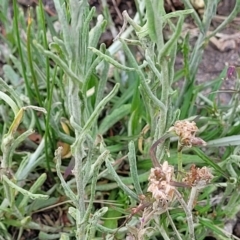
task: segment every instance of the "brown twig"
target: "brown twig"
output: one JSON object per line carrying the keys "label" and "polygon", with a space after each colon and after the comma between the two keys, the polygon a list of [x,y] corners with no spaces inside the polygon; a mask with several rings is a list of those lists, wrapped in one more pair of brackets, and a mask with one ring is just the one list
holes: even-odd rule
{"label": "brown twig", "polygon": [[119,9],[115,0],[112,0],[113,5],[117,14],[121,21],[122,20],[123,20],[122,14],[121,13]]}
{"label": "brown twig", "polygon": [[159,162],[156,157],[156,149],[159,144],[164,142],[165,140],[171,136],[171,133],[167,133],[165,134],[159,139],[155,142],[153,144],[150,149],[149,153],[154,167],[161,167],[160,163]]}
{"label": "brown twig", "polygon": [[[118,227],[114,234],[115,235],[119,230],[121,228],[136,214],[140,212],[151,205],[152,205],[152,202],[144,201],[145,200],[145,196],[143,194],[144,198],[143,199],[137,207],[133,208],[132,209],[131,213],[130,214],[121,225],[122,226]],[[141,198],[140,196],[139,198]]]}

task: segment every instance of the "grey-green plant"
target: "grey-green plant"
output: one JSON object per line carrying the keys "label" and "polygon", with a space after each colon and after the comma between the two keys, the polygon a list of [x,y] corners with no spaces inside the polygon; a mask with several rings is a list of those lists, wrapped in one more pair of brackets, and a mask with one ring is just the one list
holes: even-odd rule
{"label": "grey-green plant", "polygon": [[[232,100],[227,109],[215,100],[227,72],[226,67],[216,80],[196,86],[196,75],[207,41],[233,19],[239,11],[240,1],[236,1],[235,8],[222,24],[209,35],[207,33],[211,22],[216,13],[218,0],[205,1],[205,10],[201,19],[188,0],[184,0],[185,10],[165,14],[163,0],[136,0],[137,12],[132,20],[127,11],[123,12],[124,25],[118,36],[105,1],[103,1],[105,21],[102,15],[97,16],[95,7],[90,8],[87,0],[54,0],[61,29],[59,33],[54,30],[53,19],[46,14],[41,0],[35,11],[31,10],[27,22],[23,12],[13,0],[14,20],[7,19],[3,12],[7,12],[9,1],[0,2],[0,16],[7,34],[1,37],[8,48],[5,52],[4,80],[0,80],[1,88],[0,97],[5,103],[1,103],[1,114],[3,118],[1,140],[2,159],[1,164],[1,197],[2,201],[0,215],[3,220],[0,225],[1,239],[13,239],[8,230],[10,226],[19,229],[17,239],[21,238],[25,228],[39,231],[38,239],[104,239],[125,239],[126,235],[132,233],[140,239],[156,239],[160,234],[163,239],[169,239],[175,235],[178,239],[203,239],[210,230],[218,239],[238,238],[222,229],[223,223],[216,222],[211,216],[211,207],[215,209],[218,217],[225,220],[233,218],[239,210],[239,196],[235,190],[239,185],[239,162],[238,107],[239,79],[237,74]],[[176,198],[166,207],[156,207],[156,201],[146,193],[151,164],[149,151],[155,141],[157,150],[152,159],[154,167],[163,165],[164,160],[184,171],[182,164],[188,167],[190,163],[211,167],[214,175],[214,183],[200,188],[193,186],[190,190],[183,188],[175,189]],[[200,133],[202,138],[207,141],[208,148],[204,152],[198,148],[192,148],[193,154],[187,151],[179,154],[174,146],[175,138],[168,135],[169,128],[179,119],[188,118],[200,124]],[[67,196],[69,202],[67,215],[72,227],[50,226],[37,223],[30,217],[36,211],[57,205],[58,201],[56,194]],[[191,49],[188,35],[182,40],[182,30],[185,17],[193,17],[200,33],[193,49]],[[62,172],[66,170],[63,157],[64,146],[56,148],[58,139],[71,146],[72,168],[73,177],[68,182]],[[100,43],[100,38],[107,25],[116,39],[109,48]],[[40,190],[46,180],[46,174],[37,173],[37,166],[48,170],[48,175],[58,182],[47,191]],[[174,66],[178,49],[181,44],[184,61],[183,69],[176,73]],[[225,146],[226,150],[220,163],[215,163],[210,158],[219,146]],[[196,117],[195,101],[201,101],[216,114],[212,115],[203,109],[200,116]],[[98,196],[102,197],[105,192],[109,192],[109,204],[96,209],[95,201]],[[218,207],[212,203],[210,195],[214,195],[219,185],[224,189]],[[39,145],[29,140],[28,136],[33,133],[33,129],[37,130],[42,137]],[[128,176],[121,176],[118,168],[126,161],[129,168]],[[19,153],[16,149],[22,142],[27,143],[32,151],[27,150]],[[25,181],[34,174],[39,177],[31,187]],[[181,76],[185,79],[181,90],[173,86]],[[195,215],[192,209],[197,195],[204,207],[199,204],[194,207],[200,215]],[[208,98],[201,93],[206,87],[211,87],[213,92]],[[69,132],[60,127],[63,116],[68,122]],[[172,33],[168,40],[164,39],[164,30],[167,26]],[[127,221],[120,227],[117,220],[124,213]],[[143,55],[142,60],[136,60],[135,48]],[[145,219],[140,228],[135,227],[143,220],[136,215],[142,213]],[[24,126],[27,130],[20,135],[18,131],[19,126]],[[132,213],[126,213],[126,208],[132,208]],[[25,32],[26,39],[22,38],[22,32]],[[114,128],[120,122],[121,128]],[[36,12],[36,21],[32,16]],[[19,84],[21,78],[25,84]],[[141,195],[147,195],[144,201]],[[101,183],[102,178],[107,182]]]}

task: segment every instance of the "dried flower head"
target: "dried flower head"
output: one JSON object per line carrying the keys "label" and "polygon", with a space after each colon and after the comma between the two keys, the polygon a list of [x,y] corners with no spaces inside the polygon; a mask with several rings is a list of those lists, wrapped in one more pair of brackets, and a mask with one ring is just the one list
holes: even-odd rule
{"label": "dried flower head", "polygon": [[192,165],[189,172],[187,174],[186,178],[183,179],[184,182],[192,186],[196,185],[203,186],[210,182],[213,177],[213,176],[208,168],[205,166],[201,168],[198,168],[194,165]]}
{"label": "dried flower head", "polygon": [[191,122],[187,120],[180,120],[175,122],[174,126],[169,129],[169,132],[172,131],[179,137],[179,143],[181,147],[203,146],[206,146],[206,142],[200,138],[195,136],[197,131],[198,131],[198,127],[197,127],[195,122]]}
{"label": "dried flower head", "polygon": [[174,170],[173,166],[168,165],[168,161],[165,161],[160,167],[152,168],[148,179],[149,181],[149,186],[147,191],[152,193],[152,197],[158,200],[165,202],[167,202],[173,198],[174,192],[174,188],[170,183],[173,177]]}

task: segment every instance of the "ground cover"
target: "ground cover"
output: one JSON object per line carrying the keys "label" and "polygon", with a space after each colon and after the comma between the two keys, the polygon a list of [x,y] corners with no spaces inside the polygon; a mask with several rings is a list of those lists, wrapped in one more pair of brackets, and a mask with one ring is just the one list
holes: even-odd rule
{"label": "ground cover", "polygon": [[1,103],[1,178],[0,239],[202,239],[239,239],[239,138],[239,52],[238,14],[240,10],[240,1],[204,1],[205,6],[193,4],[188,0],[180,1],[139,0],[133,1],[60,1],[12,1],[5,0],[0,3],[1,35],[0,43],[1,65],[0,93]]}

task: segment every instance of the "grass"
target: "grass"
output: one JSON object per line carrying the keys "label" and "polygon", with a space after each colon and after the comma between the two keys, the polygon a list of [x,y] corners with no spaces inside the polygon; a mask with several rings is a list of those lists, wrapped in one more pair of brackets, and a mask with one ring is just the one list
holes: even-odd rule
{"label": "grass", "polygon": [[[125,10],[123,28],[118,36],[105,0],[104,17],[97,14],[95,8],[90,8],[86,0],[54,1],[58,18],[47,15],[41,2],[26,13],[13,1],[13,18],[8,18],[5,14],[12,5],[6,0],[0,2],[0,19],[2,23],[1,46],[3,76],[0,80],[1,118],[1,176],[0,239],[126,239],[127,234],[137,239],[204,239],[208,236],[213,236],[217,239],[240,239],[223,229],[225,222],[234,219],[239,210],[239,165],[240,161],[239,152],[239,80],[238,67],[224,68],[217,79],[197,85],[196,74],[210,36],[206,35],[217,8],[217,0],[205,1],[206,7],[201,19],[188,0],[184,0],[185,10],[165,14],[163,1],[136,0],[137,12],[132,20]],[[217,100],[222,83],[227,77],[235,78],[236,83],[230,103],[226,107]],[[196,44],[191,48],[189,35],[182,39],[182,27],[186,17],[192,17],[200,31]],[[108,48],[99,39],[108,27],[115,36],[115,40]],[[238,0],[230,16],[212,33],[217,33],[233,19],[239,11],[240,1]],[[184,66],[180,71],[175,70],[174,64],[178,52],[182,52]],[[172,34],[167,42],[163,33],[167,25]],[[60,21],[61,28],[58,32],[54,25],[55,21]],[[211,88],[211,93],[207,98],[204,94],[204,90]],[[183,80],[182,87],[177,83]],[[141,58],[136,58],[140,52]]]}

